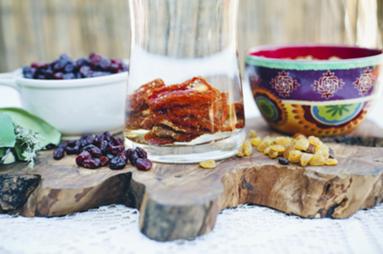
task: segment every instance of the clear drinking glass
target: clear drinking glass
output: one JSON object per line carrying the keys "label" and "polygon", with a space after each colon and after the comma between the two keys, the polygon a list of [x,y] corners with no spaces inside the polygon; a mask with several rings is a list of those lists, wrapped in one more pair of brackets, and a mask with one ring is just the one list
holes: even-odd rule
{"label": "clear drinking glass", "polygon": [[147,150],[152,160],[160,162],[175,163],[196,162],[209,159],[220,159],[235,155],[244,138],[244,114],[241,82],[238,64],[236,38],[236,28],[238,0],[130,0],[130,10],[132,39],[131,44],[130,69],[127,100],[126,119],[124,134],[127,146],[140,146]]}

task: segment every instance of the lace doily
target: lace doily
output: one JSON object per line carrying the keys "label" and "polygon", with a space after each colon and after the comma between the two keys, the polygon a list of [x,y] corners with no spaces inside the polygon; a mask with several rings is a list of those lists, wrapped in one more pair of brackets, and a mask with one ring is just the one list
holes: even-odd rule
{"label": "lace doily", "polygon": [[69,216],[54,218],[34,218],[14,217],[7,215],[0,215],[0,253],[34,253],[38,254],[51,253],[75,254],[80,253],[129,253],[136,254],[154,253],[158,254],[181,253],[185,254],[194,253],[295,253],[383,253],[383,205],[366,211],[360,211],[349,219],[336,220],[330,219],[304,219],[294,216],[289,216],[268,208],[252,206],[242,206],[238,208],[224,210],[218,217],[216,226],[211,233],[191,241],[178,241],[163,243],[150,240],[140,233],[138,227],[138,214],[137,210],[118,205],[100,208]]}

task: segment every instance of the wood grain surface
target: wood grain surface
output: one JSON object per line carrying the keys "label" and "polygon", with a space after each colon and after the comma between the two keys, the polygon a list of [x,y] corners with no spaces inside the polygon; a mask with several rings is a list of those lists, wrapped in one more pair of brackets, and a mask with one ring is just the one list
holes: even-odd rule
{"label": "wood grain surface", "polygon": [[[291,165],[283,166],[257,152],[248,158],[235,158],[219,161],[217,167],[211,170],[199,168],[196,164],[179,165],[156,164],[150,172],[142,172],[130,167],[120,171],[113,171],[107,168],[91,170],[76,167],[73,156],[68,156],[58,162],[51,159],[51,151],[41,153],[37,165],[33,170],[29,169],[22,163],[0,167],[0,213],[16,213],[25,216],[61,216],[109,204],[123,204],[140,209],[140,229],[149,238],[161,241],[180,239],[190,239],[211,231],[220,210],[246,203],[266,206],[286,213],[308,218],[347,218],[359,210],[372,207],[381,202],[383,198],[383,148],[379,147],[354,146],[341,144],[331,144],[340,163],[334,167],[303,167]],[[353,136],[355,140],[375,140],[374,145],[380,145],[383,131],[367,120]],[[253,125],[260,135],[274,135],[260,118],[247,121]],[[342,139],[348,143],[350,138]]]}

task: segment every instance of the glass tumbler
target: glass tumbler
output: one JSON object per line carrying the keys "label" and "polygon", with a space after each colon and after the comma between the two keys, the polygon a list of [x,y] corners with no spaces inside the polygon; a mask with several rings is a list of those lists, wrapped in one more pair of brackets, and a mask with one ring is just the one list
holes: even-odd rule
{"label": "glass tumbler", "polygon": [[130,0],[131,36],[131,51],[125,127],[124,132],[125,142],[128,147],[140,146],[147,150],[149,156],[153,161],[171,163],[189,163],[212,159],[223,159],[234,155],[244,140],[244,115],[241,80],[240,78],[236,44],[236,29],[238,0]]}

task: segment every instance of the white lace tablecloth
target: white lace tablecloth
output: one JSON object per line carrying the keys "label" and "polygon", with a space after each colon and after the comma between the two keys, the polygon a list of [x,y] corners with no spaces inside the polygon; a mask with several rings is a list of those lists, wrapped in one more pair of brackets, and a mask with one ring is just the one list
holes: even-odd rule
{"label": "white lace tablecloth", "polygon": [[[238,208],[225,210],[218,216],[216,227],[211,233],[191,241],[180,241],[161,243],[150,240],[140,233],[138,229],[138,211],[119,205],[99,208],[90,211],[59,218],[29,218],[0,215],[0,254],[27,253],[35,254],[54,253],[72,254],[83,253],[111,253],[163,254],[180,253],[184,254],[195,253],[211,254],[218,253],[290,253],[294,254],[301,253],[313,254],[318,253],[366,253],[370,254],[383,253],[383,205],[364,211],[360,211],[349,219],[338,220],[328,219],[302,219],[295,216],[288,216],[282,213],[267,208],[254,206],[242,206]],[[12,90],[0,88],[0,107],[19,105],[16,95]],[[383,119],[381,112],[383,101],[381,100],[369,116],[383,126]],[[252,116],[258,113],[249,95],[245,99],[247,116]]]}
{"label": "white lace tablecloth", "polygon": [[150,240],[140,233],[138,229],[138,211],[119,205],[110,207],[104,207],[86,212],[64,217],[54,218],[33,218],[13,217],[6,215],[0,215],[0,253],[33,253],[37,254],[50,253],[75,254],[80,253],[135,253],[139,254],[150,253],[162,254],[179,253],[185,254],[194,253],[208,254],[237,253],[306,253],[311,254],[334,253],[379,253],[383,253],[383,205],[367,211],[360,211],[351,218],[342,220],[324,219],[302,219],[295,216],[288,216],[276,211],[262,207],[242,206],[238,208],[225,210],[219,215],[216,226],[211,233],[191,241],[180,241],[161,243]]}

